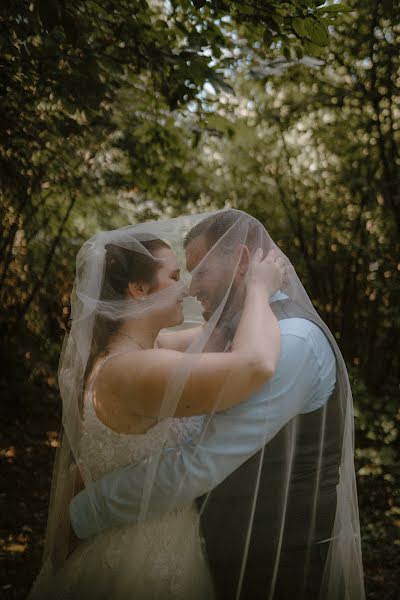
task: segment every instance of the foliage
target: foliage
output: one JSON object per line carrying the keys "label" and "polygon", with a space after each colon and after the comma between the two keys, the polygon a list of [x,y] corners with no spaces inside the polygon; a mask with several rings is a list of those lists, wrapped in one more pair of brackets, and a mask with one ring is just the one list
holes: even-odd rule
{"label": "foliage", "polygon": [[356,433],[356,466],[358,477],[358,492],[363,550],[363,560],[366,573],[366,581],[367,599],[372,600],[394,600],[397,596],[398,590],[400,509],[399,478],[400,474],[399,463],[400,413],[395,395],[371,395],[367,390],[357,371],[353,369],[350,374],[355,405]]}
{"label": "foliage", "polygon": [[[64,273],[56,275],[53,265],[56,256],[60,265],[67,266],[64,243],[69,238],[81,239],[84,214],[95,227],[97,219],[90,218],[99,208],[98,197],[110,196],[110,202],[101,202],[103,214],[124,183],[131,190],[155,188],[176,203],[182,200],[179,195],[182,161],[176,160],[173,166],[164,160],[166,153],[178,155],[175,148],[181,143],[181,157],[185,156],[185,143],[178,142],[174,129],[176,118],[171,111],[199,97],[206,81],[218,90],[229,89],[223,78],[227,69],[246,59],[251,35],[256,40],[261,33],[257,23],[270,28],[274,41],[263,49],[267,53],[311,41],[314,29],[309,27],[304,34],[294,32],[295,19],[311,19],[319,31],[332,21],[332,14],[318,7],[319,2],[307,1],[227,3],[222,1],[192,2],[185,0],[166,3],[156,0],[110,0],[100,3],[95,0],[71,1],[16,0],[3,2],[0,13],[2,78],[0,82],[2,119],[0,130],[1,218],[3,225],[0,266],[0,299],[7,312],[7,320],[1,322],[12,339],[31,311],[31,321],[42,320],[48,282],[57,277],[64,281]],[[125,180],[122,153],[126,155],[133,178]],[[133,110],[125,103],[122,116],[117,118],[122,97],[133,101]],[[133,194],[125,193],[122,202],[126,205]],[[154,149],[154,155],[147,152],[150,143]],[[114,167],[119,156],[122,165]]]}
{"label": "foliage", "polygon": [[[380,3],[371,2],[372,7],[360,2],[332,34],[326,61],[296,64],[276,60],[258,67],[243,68],[235,77],[236,96],[211,98],[209,104],[210,115],[203,120],[207,128],[214,127],[223,138],[204,137],[205,169],[216,177],[204,179],[203,193],[220,206],[226,202],[249,211],[266,223],[298,269],[313,300],[335,333],[348,362],[359,366],[370,390],[383,392],[396,385],[400,369],[399,356],[400,322],[398,312],[400,297],[399,277],[400,263],[399,213],[400,203],[400,167],[398,156],[400,133],[396,120],[400,113],[399,80],[400,11],[393,9],[389,17]],[[347,40],[349,29],[355,37]]]}
{"label": "foliage", "polygon": [[[227,206],[243,208],[261,220],[295,265],[316,306],[336,335],[351,371],[356,411],[356,455],[368,598],[395,598],[394,574],[398,563],[397,535],[399,526],[398,465],[399,416],[397,402],[400,347],[399,292],[400,165],[398,152],[400,103],[399,86],[400,8],[393,2],[350,0],[347,5],[314,1],[247,0],[242,2],[220,0],[164,1],[125,0],[5,1],[0,8],[1,48],[1,89],[0,160],[1,190],[0,290],[2,338],[0,392],[5,413],[1,456],[7,466],[5,481],[25,481],[25,490],[13,489],[15,508],[7,522],[13,542],[24,545],[33,562],[25,584],[27,588],[40,557],[38,541],[44,526],[48,482],[59,414],[55,375],[59,352],[68,317],[75,254],[81,242],[99,228],[110,228],[141,220]],[[23,522],[28,509],[24,495],[37,477],[41,492],[33,494],[32,524]]]}

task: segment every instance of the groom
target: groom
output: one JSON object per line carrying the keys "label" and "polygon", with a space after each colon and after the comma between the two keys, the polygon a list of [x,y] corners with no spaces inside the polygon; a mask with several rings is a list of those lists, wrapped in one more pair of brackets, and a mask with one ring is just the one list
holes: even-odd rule
{"label": "groom", "polygon": [[[271,305],[281,324],[281,354],[276,374],[264,387],[245,402],[226,411],[213,414],[199,445],[194,446],[188,441],[175,448],[164,449],[159,463],[147,515],[157,516],[198,499],[207,554],[219,600],[270,598],[276,600],[296,598],[318,599],[336,508],[336,488],[341,455],[342,433],[337,425],[336,365],[335,356],[328,340],[310,313],[279,291],[271,300]],[[75,497],[70,506],[71,523],[78,538],[86,538],[112,526],[134,523],[138,521],[144,480],[148,467],[148,460],[108,474]],[[233,227],[240,213],[228,210],[204,219],[189,232],[184,243],[188,270],[192,272],[223,234]],[[221,301],[226,289],[225,272],[215,263],[212,271],[202,276],[195,272],[190,291],[203,305],[206,321]],[[319,483],[318,510],[311,510],[317,479]],[[305,465],[319,464],[320,469],[308,472]],[[259,482],[257,500],[253,502],[255,482]],[[251,538],[247,538],[249,521],[252,521]],[[247,544],[247,557],[243,567],[243,552]],[[329,460],[318,461],[318,456],[328,456]],[[311,545],[307,543],[312,532]]]}

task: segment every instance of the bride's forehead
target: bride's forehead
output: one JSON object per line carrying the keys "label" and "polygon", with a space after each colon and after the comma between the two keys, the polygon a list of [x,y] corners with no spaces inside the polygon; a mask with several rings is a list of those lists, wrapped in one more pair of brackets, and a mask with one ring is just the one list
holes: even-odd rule
{"label": "bride's forehead", "polygon": [[180,268],[177,257],[176,256],[172,249],[168,248],[160,248],[154,252],[154,256],[159,259],[162,263],[163,267],[169,270],[179,270]]}

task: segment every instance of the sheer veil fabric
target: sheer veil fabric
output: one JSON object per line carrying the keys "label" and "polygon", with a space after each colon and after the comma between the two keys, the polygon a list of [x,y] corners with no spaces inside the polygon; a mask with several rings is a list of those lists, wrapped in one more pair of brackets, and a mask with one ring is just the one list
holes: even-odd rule
{"label": "sheer veil fabric", "polygon": [[[42,572],[54,578],[74,556],[68,556],[68,535],[67,507],[74,493],[74,476],[78,465],[87,489],[99,476],[85,452],[85,396],[99,355],[107,356],[107,349],[99,347],[99,340],[128,320],[135,322],[153,315],[176,315],[175,321],[166,316],[165,329],[179,330],[200,326],[199,332],[171,373],[153,426],[162,438],[161,443],[149,451],[141,500],[140,523],[149,520],[152,492],[157,486],[157,466],[164,448],[176,437],[176,414],[193,362],[201,352],[228,352],[241,315],[245,293],[245,278],[237,277],[244,246],[253,254],[260,247],[265,254],[273,248],[286,259],[288,276],[281,300],[273,303],[277,319],[297,318],[308,319],[318,326],[330,343],[336,358],[336,386],[329,400],[317,410],[283,415],[284,427],[271,440],[265,433],[252,457],[196,503],[197,525],[204,539],[203,548],[214,577],[227,583],[216,583],[220,598],[283,598],[290,590],[288,573],[293,573],[296,598],[318,598],[330,600],[358,600],[364,598],[360,532],[354,468],[354,436],[352,395],[343,358],[331,333],[314,308],[291,263],[275,244],[262,224],[244,212],[230,209],[215,213],[199,214],[145,223],[97,234],[83,245],[77,256],[76,277],[71,300],[71,328],[65,339],[59,366],[59,383],[63,407],[62,422],[62,444],[56,457]],[[165,241],[176,255],[183,275],[177,284],[137,299],[119,295],[108,284],[107,273],[126,250],[138,257],[143,269],[151,269],[157,260],[147,248],[154,238]],[[203,222],[228,213],[224,226],[207,253],[189,274],[185,268],[184,237]],[[144,572],[159,568],[152,560],[155,550],[149,542],[144,550],[137,546],[134,554],[123,558],[127,562],[126,597],[135,597],[134,583]],[[213,412],[220,410],[217,401],[200,422],[200,427],[191,442],[194,456],[207,429],[213,426]],[[194,298],[186,295],[204,277],[213,287],[212,299],[202,305]],[[132,353],[131,339],[125,338],[116,346],[119,352]],[[186,522],[174,543],[183,545],[188,534]],[[184,486],[186,475],[183,471],[179,486]]]}

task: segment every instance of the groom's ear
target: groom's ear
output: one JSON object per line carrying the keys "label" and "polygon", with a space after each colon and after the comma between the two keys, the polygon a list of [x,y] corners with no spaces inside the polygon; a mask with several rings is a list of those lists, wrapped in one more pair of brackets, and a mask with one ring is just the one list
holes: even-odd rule
{"label": "groom's ear", "polygon": [[249,249],[246,245],[242,244],[243,245],[239,245],[236,251],[238,255],[235,257],[238,262],[237,271],[237,275],[241,278],[245,276],[249,267],[250,262],[251,258]]}

